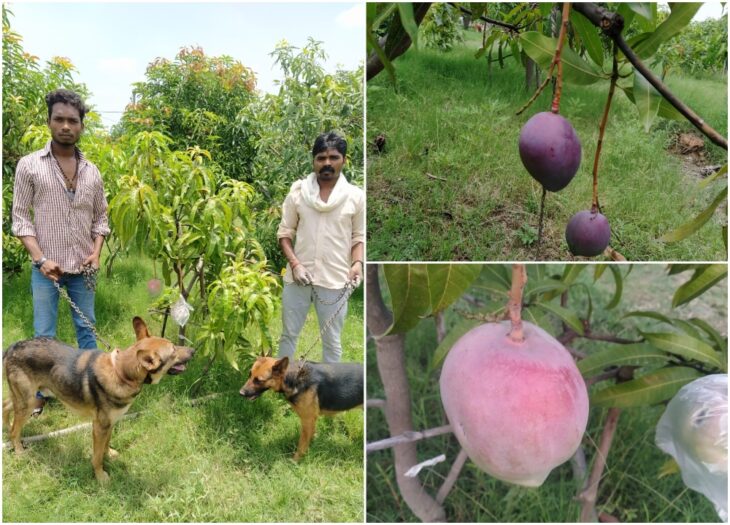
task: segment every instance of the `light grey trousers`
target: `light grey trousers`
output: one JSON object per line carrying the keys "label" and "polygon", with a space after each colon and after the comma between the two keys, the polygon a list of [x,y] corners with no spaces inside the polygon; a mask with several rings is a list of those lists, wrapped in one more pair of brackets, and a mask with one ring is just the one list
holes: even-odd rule
{"label": "light grey trousers", "polygon": [[[285,283],[282,295],[282,318],[283,324],[282,333],[279,344],[278,357],[293,357],[296,350],[298,338],[306,319],[311,304],[314,303],[320,331],[324,328],[325,323],[332,317],[345,299],[344,297],[335,304],[322,304],[313,294],[312,287]],[[327,362],[339,362],[342,352],[340,335],[342,330],[347,312],[347,305],[345,304],[322,336],[322,361]],[[332,303],[342,294],[342,290],[336,290],[315,286],[319,298],[328,303]],[[316,360],[314,355],[309,354],[306,359]],[[310,340],[302,351],[306,351],[311,344]]]}

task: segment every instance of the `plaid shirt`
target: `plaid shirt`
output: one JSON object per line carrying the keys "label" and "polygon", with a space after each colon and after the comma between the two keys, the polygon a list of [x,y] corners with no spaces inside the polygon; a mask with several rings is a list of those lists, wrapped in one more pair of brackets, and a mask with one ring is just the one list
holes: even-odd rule
{"label": "plaid shirt", "polygon": [[94,240],[98,235],[107,236],[110,232],[106,213],[107,207],[101,176],[98,169],[77,150],[79,164],[75,195],[71,198],[67,193],[65,179],[58,163],[51,153],[51,141],[42,149],[21,158],[16,167],[12,213],[12,232],[16,237],[35,236],[45,257],[58,263],[64,273],[80,273],[82,262],[93,252]]}

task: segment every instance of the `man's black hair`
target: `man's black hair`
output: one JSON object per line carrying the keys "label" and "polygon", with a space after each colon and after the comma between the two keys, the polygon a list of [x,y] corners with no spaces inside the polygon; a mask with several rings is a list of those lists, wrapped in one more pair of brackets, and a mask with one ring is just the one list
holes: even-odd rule
{"label": "man's black hair", "polygon": [[343,137],[335,132],[330,132],[328,133],[324,133],[318,136],[315,141],[312,150],[312,157],[316,156],[320,152],[325,151],[329,148],[334,148],[344,157],[346,156],[347,148],[347,142]]}
{"label": "man's black hair", "polygon": [[48,110],[48,119],[50,120],[54,104],[58,103],[62,103],[70,105],[78,110],[81,122],[83,122],[86,113],[88,109],[79,95],[71,90],[63,89],[57,89],[48,93],[45,98]]}

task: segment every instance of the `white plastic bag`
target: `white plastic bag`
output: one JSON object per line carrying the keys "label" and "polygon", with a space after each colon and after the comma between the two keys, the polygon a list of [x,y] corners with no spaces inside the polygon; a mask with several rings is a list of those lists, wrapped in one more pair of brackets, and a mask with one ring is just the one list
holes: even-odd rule
{"label": "white plastic bag", "polygon": [[728,522],[728,393],[728,374],[712,374],[698,379],[682,387],[668,405],[657,426],[655,442],[660,449],[674,457],[680,469],[683,480],[686,486],[705,495],[714,505],[720,517],[724,522]]}
{"label": "white plastic bag", "polygon": [[190,313],[194,308],[188,303],[186,301],[182,295],[181,295],[177,301],[171,306],[171,316],[176,323],[180,326],[184,326],[189,319]]}

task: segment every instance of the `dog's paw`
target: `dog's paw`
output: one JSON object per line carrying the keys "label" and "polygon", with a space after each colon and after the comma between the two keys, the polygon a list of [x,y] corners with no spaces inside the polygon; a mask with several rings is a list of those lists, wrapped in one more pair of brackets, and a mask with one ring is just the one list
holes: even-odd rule
{"label": "dog's paw", "polygon": [[98,482],[102,485],[106,485],[108,484],[110,480],[110,476],[109,475],[106,471],[102,470],[95,473],[96,478]]}
{"label": "dog's paw", "polygon": [[18,444],[14,445],[14,451],[16,455],[20,455],[24,454],[27,450],[22,444]]}
{"label": "dog's paw", "polygon": [[108,458],[113,460],[114,459],[118,458],[120,454],[119,453],[118,451],[110,447],[109,447],[106,454]]}

